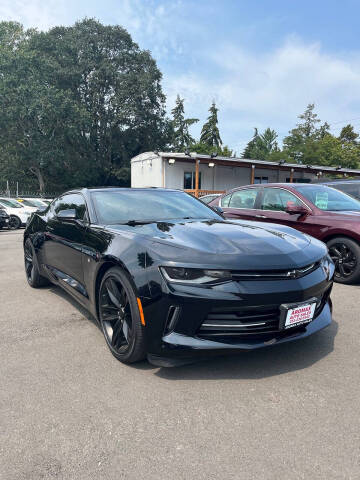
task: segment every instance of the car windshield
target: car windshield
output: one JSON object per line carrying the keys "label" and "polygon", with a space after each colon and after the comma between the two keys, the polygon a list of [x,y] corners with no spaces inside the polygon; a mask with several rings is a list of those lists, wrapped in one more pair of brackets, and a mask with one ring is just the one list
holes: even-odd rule
{"label": "car windshield", "polygon": [[23,205],[31,207],[43,207],[44,205],[44,203],[42,201],[34,199],[30,200],[26,199],[22,199],[20,200],[19,200]]}
{"label": "car windshield", "polygon": [[204,204],[193,197],[183,192],[177,191],[138,190],[113,191],[98,191],[92,192],[92,196],[100,223],[107,224],[113,224],[126,223],[130,221],[140,222],[153,221],[163,221],[179,219],[187,219],[191,218],[212,220],[217,219],[221,219],[221,217]]}
{"label": "car windshield", "polygon": [[14,200],[8,199],[0,199],[0,203],[5,206],[7,207],[14,208],[23,208],[21,204],[20,203]]}
{"label": "car windshield", "polygon": [[330,187],[313,185],[315,186],[295,186],[296,190],[300,192],[303,196],[311,202],[318,208],[325,211],[360,211],[360,202],[354,198],[340,191]]}

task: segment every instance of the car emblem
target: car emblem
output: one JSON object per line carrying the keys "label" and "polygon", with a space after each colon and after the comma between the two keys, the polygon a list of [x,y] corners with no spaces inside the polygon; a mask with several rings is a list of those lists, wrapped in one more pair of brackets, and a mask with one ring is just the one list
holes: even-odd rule
{"label": "car emblem", "polygon": [[299,275],[298,274],[296,270],[292,270],[287,272],[287,277],[294,278],[295,278]]}

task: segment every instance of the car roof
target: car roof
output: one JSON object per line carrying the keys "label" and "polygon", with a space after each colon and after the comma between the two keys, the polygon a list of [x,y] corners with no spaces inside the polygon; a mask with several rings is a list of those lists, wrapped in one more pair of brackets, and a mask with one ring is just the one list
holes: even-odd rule
{"label": "car roof", "polygon": [[180,189],[171,189],[159,187],[128,187],[106,186],[101,186],[99,187],[90,187],[73,189],[62,193],[58,196],[61,196],[66,194],[77,193],[83,193],[85,194],[89,192],[100,191],[154,191],[154,190],[166,192],[184,192]]}
{"label": "car roof", "polygon": [[326,185],[335,184],[340,184],[338,183],[345,184],[359,184],[360,182],[360,180],[337,180],[333,181],[321,182],[320,184]]}
{"label": "car roof", "polygon": [[[250,188],[259,187],[281,187],[292,188],[296,188],[299,186],[314,187],[314,185],[318,185],[320,184],[300,183],[288,183],[284,182],[282,183],[278,182],[280,183],[273,183],[253,184],[245,185],[240,187],[236,187],[230,190],[234,190],[242,188],[247,188],[252,187]],[[321,184],[322,186],[326,186],[325,184]]]}

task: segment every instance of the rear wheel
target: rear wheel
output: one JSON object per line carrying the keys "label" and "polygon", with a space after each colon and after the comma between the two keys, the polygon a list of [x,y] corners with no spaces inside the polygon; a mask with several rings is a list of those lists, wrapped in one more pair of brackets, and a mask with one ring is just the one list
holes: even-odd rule
{"label": "rear wheel", "polygon": [[11,215],[9,220],[8,227],[9,229],[14,230],[20,228],[21,224],[21,220],[16,216],[15,215]]}
{"label": "rear wheel", "polygon": [[102,329],[107,343],[113,355],[119,360],[125,363],[133,363],[144,359],[146,355],[144,329],[141,323],[140,315],[136,295],[128,277],[124,271],[117,267],[113,267],[106,272],[101,282],[99,290],[99,317]]}
{"label": "rear wheel", "polygon": [[360,281],[360,246],[354,241],[345,237],[338,237],[331,240],[327,243],[329,249],[329,253],[335,265],[335,281],[346,284],[356,283],[356,282]]}
{"label": "rear wheel", "polygon": [[34,288],[38,288],[50,284],[49,280],[41,275],[40,275],[37,263],[35,256],[34,248],[30,240],[31,239],[27,239],[24,246],[24,254],[25,272],[27,280],[30,286]]}

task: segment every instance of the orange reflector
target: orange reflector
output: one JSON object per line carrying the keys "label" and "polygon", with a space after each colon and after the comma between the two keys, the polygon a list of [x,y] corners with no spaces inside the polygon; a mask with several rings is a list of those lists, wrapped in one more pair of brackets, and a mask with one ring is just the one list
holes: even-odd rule
{"label": "orange reflector", "polygon": [[145,322],[143,310],[140,298],[137,298],[137,302],[139,310],[140,317],[141,323],[144,327],[145,326]]}

